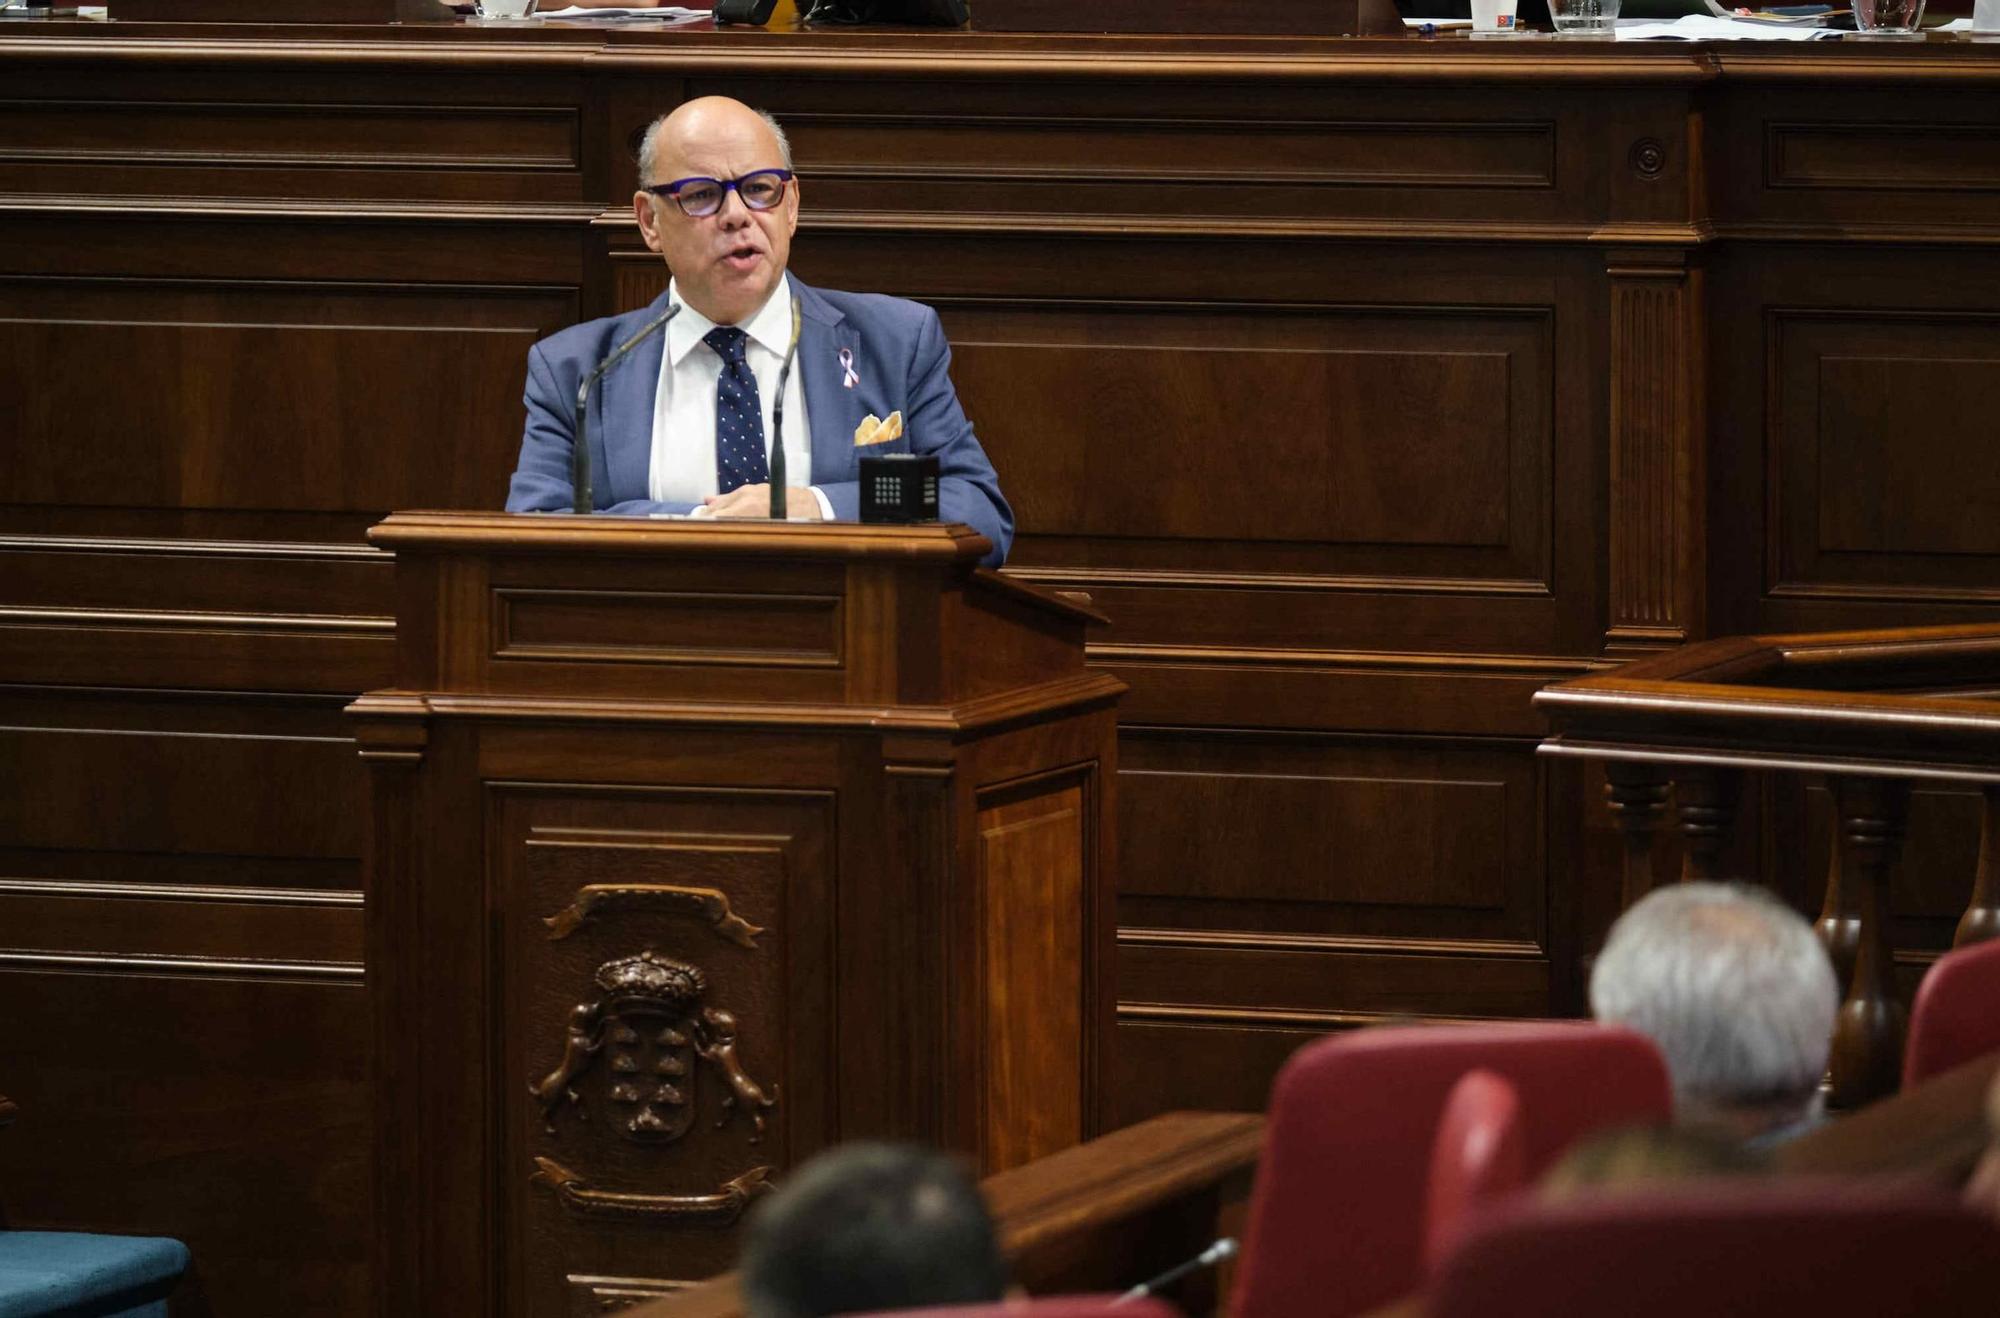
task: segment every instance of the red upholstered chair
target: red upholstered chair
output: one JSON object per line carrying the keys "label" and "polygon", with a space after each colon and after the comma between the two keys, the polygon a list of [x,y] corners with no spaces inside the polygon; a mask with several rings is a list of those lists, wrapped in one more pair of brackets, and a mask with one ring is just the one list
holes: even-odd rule
{"label": "red upholstered chair", "polygon": [[1470,1215],[1489,1206],[1528,1183],[1525,1132],[1518,1094],[1512,1083],[1493,1071],[1481,1067],[1463,1075],[1448,1095],[1433,1144],[1429,1169],[1424,1248],[1426,1271],[1433,1270],[1457,1241]]}
{"label": "red upholstered chair", "polygon": [[1682,1184],[1658,1191],[1589,1194],[1551,1205],[1520,1201],[1473,1220],[1433,1280],[1426,1307],[1428,1318],[1496,1318],[1615,1314],[1623,1318],[1759,1318],[1795,1314],[1824,1318],[1879,1318],[1883,1315],[1982,1315],[2000,1308],[2000,1228],[1944,1194],[1829,1181],[1731,1182],[1698,1187]]}
{"label": "red upholstered chair", "polygon": [[1301,1048],[1280,1071],[1269,1107],[1266,1142],[1252,1194],[1232,1310],[1236,1318],[1339,1318],[1395,1302],[1422,1284],[1426,1182],[1432,1145],[1447,1094],[1466,1071],[1483,1066],[1513,1083],[1520,1097],[1527,1175],[1536,1176],[1579,1135],[1617,1126],[1660,1123],[1671,1116],[1671,1092],[1665,1067],[1651,1041],[1634,1032],[1582,1023],[1497,1023],[1486,1025],[1379,1028],[1338,1035]]}
{"label": "red upholstered chair", "polygon": [[1902,1082],[1906,1087],[2000,1047],[2000,940],[1993,940],[1949,952],[1932,966],[1919,986],[1911,1013]]}
{"label": "red upholstered chair", "polygon": [[896,1310],[863,1318],[1181,1318],[1179,1310],[1161,1300],[1150,1298],[1122,1302],[1117,1294],[1084,1294],[1041,1297],[987,1304]]}

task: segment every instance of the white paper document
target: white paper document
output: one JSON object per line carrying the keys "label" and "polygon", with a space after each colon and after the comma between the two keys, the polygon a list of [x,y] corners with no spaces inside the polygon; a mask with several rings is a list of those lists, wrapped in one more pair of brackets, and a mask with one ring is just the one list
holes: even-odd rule
{"label": "white paper document", "polygon": [[712,10],[665,6],[654,8],[593,8],[572,6],[560,9],[539,9],[533,17],[547,19],[609,21],[657,21],[669,23],[682,23],[710,17]]}
{"label": "white paper document", "polygon": [[1733,18],[1720,18],[1709,15],[1687,15],[1670,22],[1620,22],[1615,31],[1615,38],[1620,41],[1666,38],[1696,41],[1743,40],[1786,41],[1807,41],[1840,36],[1840,31],[1821,27],[1805,27]]}

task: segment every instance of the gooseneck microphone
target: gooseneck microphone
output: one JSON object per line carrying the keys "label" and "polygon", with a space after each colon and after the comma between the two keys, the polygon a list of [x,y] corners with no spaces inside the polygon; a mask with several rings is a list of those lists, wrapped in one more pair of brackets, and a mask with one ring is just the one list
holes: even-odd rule
{"label": "gooseneck microphone", "polygon": [[1238,1252],[1238,1242],[1233,1238],[1225,1237],[1215,1241],[1198,1255],[1124,1292],[1112,1304],[1117,1305],[1149,1297],[1186,1276],[1203,1268],[1212,1267],[1233,1256]]}
{"label": "gooseneck microphone", "polygon": [[587,404],[591,390],[604,375],[651,336],[661,330],[681,309],[681,304],[675,303],[616,348],[587,375],[578,388],[574,416],[574,440],[571,458],[571,475],[574,498],[573,512],[585,515],[593,511],[592,475],[587,436]]}
{"label": "gooseneck microphone", "polygon": [[791,307],[791,327],[788,345],[777,380],[773,419],[773,436],[768,463],[770,486],[770,519],[787,520],[787,484],[786,461],[783,443],[783,418],[788,377],[796,354],[800,333],[800,315],[797,298],[793,297]]}

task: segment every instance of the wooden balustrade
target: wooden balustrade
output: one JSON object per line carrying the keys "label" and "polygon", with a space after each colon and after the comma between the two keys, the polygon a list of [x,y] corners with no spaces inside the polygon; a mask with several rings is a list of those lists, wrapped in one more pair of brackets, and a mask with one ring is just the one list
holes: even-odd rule
{"label": "wooden balustrade", "polygon": [[1793,636],[1743,637],[1704,643],[1547,688],[1535,700],[1554,728],[1541,753],[1603,761],[1608,805],[1625,841],[1622,905],[1630,906],[1652,887],[1652,851],[1670,792],[1682,844],[1684,879],[1762,879],[1730,861],[1745,772],[1796,773],[1823,779],[1833,796],[1835,829],[1824,902],[1816,927],[1846,988],[1832,1043],[1832,1102],[1856,1106],[1896,1088],[1906,1017],[1893,982],[1888,897],[1904,839],[1911,785],[1927,781],[1976,785],[1984,789],[1981,844],[1969,901],[1953,939],[1956,947],[2000,935],[2000,648],[2000,626],[1978,625]]}

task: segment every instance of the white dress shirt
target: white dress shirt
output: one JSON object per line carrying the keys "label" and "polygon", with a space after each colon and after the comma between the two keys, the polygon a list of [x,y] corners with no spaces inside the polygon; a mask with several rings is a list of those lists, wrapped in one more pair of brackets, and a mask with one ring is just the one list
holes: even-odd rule
{"label": "white dress shirt", "polygon": [[[716,324],[684,302],[681,311],[668,325],[656,393],[649,473],[649,495],[654,500],[697,504],[696,516],[705,515],[699,506],[704,497],[717,494],[716,403],[722,358],[702,340]],[[756,380],[767,450],[773,427],[777,380],[791,335],[794,295],[787,275],[761,309],[738,325],[746,334],[746,360]],[[801,373],[796,360],[786,386],[784,438],[788,485],[799,486],[811,479],[811,443]],[[833,520],[831,504],[815,486],[812,490],[823,519]],[[680,302],[677,284],[670,282],[669,299]]]}

